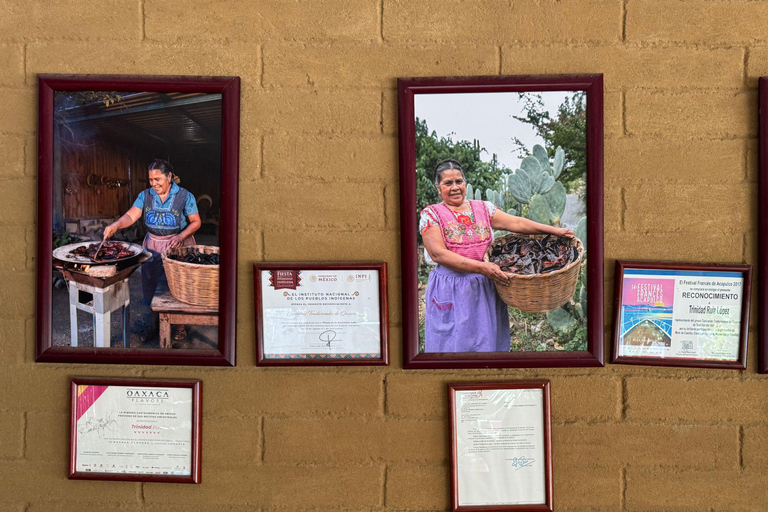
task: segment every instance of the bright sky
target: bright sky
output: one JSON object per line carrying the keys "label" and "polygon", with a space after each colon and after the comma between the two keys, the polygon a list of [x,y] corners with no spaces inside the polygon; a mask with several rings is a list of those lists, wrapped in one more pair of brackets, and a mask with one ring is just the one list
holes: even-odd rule
{"label": "bright sky", "polygon": [[[442,137],[450,136],[453,141],[465,140],[471,142],[475,139],[489,152],[481,157],[483,161],[490,161],[493,153],[497,155],[499,162],[514,170],[518,168],[521,159],[512,140],[515,136],[521,140],[530,152],[534,144],[544,145],[543,140],[536,135],[532,126],[516,120],[511,116],[523,116],[524,101],[519,97],[519,93],[498,92],[494,93],[415,94],[415,116],[426,121],[430,132],[435,131]],[[541,92],[545,108],[549,111],[551,117],[556,117],[557,109],[564,99],[573,95],[571,91]]]}

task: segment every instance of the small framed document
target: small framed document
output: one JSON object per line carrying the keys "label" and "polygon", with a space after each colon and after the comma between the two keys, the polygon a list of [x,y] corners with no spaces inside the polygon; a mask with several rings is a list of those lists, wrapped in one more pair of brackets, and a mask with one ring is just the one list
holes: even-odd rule
{"label": "small framed document", "polygon": [[514,382],[466,384],[449,384],[449,395],[451,422],[452,511],[514,511],[551,512],[553,508],[550,402],[550,381],[518,381]]}
{"label": "small framed document", "polygon": [[95,378],[72,378],[71,384],[70,479],[143,481],[185,483],[201,483],[201,380]]}
{"label": "small framed document", "polygon": [[746,366],[752,267],[748,265],[726,265],[617,261],[615,276],[614,325],[612,363],[732,369],[744,370]]}
{"label": "small framed document", "polygon": [[388,365],[387,265],[383,262],[370,263],[347,262],[339,263],[254,263],[254,277],[257,359],[258,366],[329,365]]}

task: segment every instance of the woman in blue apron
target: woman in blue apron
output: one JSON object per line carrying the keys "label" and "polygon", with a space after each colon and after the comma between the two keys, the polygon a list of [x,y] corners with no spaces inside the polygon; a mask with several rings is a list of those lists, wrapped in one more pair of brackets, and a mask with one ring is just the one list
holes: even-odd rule
{"label": "woman in blue apron", "polygon": [[140,193],[131,208],[120,219],[104,228],[104,239],[110,238],[118,230],[128,228],[142,217],[147,232],[143,244],[144,248],[152,254],[152,258],[143,264],[141,270],[143,298],[146,303],[150,304],[159,282],[165,278],[161,255],[167,249],[181,246],[196,245],[193,234],[201,227],[201,221],[194,195],[174,182],[177,178],[170,163],[161,159],[156,159],[149,165],[148,174],[150,187]]}

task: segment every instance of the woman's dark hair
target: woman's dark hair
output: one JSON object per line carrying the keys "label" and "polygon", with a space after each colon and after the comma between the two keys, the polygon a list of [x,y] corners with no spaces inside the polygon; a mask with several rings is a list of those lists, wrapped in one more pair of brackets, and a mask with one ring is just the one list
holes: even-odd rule
{"label": "woman's dark hair", "polygon": [[158,170],[162,172],[166,176],[170,176],[176,184],[180,183],[180,179],[174,172],[172,165],[167,161],[163,159],[155,159],[150,163],[148,167],[148,171],[154,170]]}
{"label": "woman's dark hair", "polygon": [[461,173],[463,178],[466,179],[461,165],[457,160],[453,159],[445,159],[437,164],[435,171],[435,184],[439,185],[443,171],[451,169],[459,170]]}

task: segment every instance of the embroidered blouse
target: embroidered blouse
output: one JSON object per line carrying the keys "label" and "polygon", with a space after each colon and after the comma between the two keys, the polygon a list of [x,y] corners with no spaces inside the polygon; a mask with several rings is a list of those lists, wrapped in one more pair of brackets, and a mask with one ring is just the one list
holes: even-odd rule
{"label": "embroidered blouse", "polygon": [[[437,214],[432,210],[431,206],[427,206],[420,214],[419,228],[419,232],[423,234],[425,230],[432,226],[437,226],[439,223]],[[482,201],[488,212],[488,216],[492,219],[495,213],[498,209],[498,207],[489,201]],[[460,215],[470,216],[468,217],[474,222],[473,214],[471,208],[465,212],[452,212],[458,221]]]}

